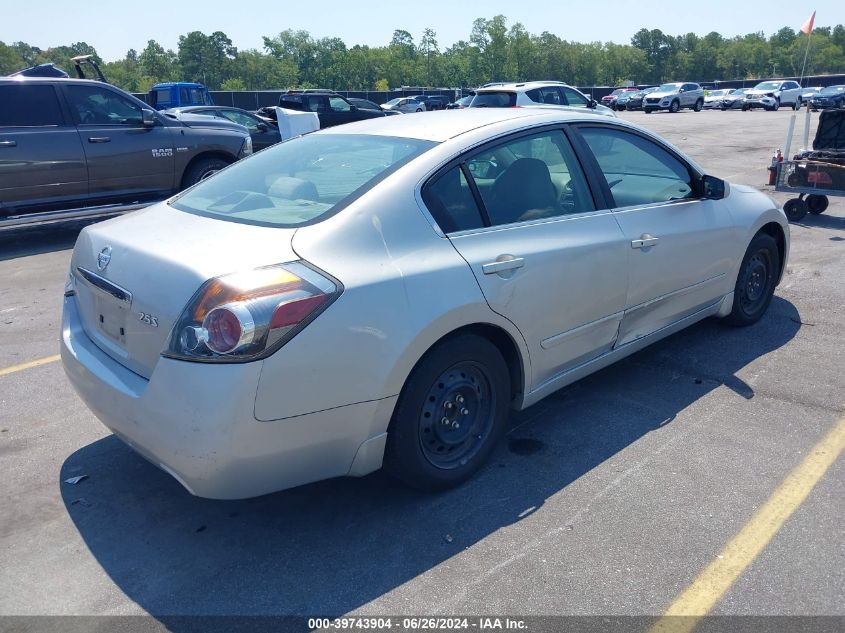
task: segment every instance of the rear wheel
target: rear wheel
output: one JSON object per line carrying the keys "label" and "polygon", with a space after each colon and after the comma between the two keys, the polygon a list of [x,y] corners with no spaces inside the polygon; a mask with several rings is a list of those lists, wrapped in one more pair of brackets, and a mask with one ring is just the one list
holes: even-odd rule
{"label": "rear wheel", "polygon": [[758,234],[751,242],[742,261],[735,287],[732,311],[726,320],[733,326],[748,326],[758,321],[766,311],[772,298],[780,265],[780,255],[774,238],[766,234]]}
{"label": "rear wheel", "polygon": [[787,201],[784,205],[783,209],[789,221],[794,222],[799,221],[805,217],[809,210],[807,202],[800,198],[794,198]]}
{"label": "rear wheel", "polygon": [[829,202],[828,197],[824,195],[815,194],[811,194],[806,197],[806,202],[809,213],[816,215],[823,213],[828,208]]}
{"label": "rear wheel", "polygon": [[487,459],[505,430],[510,397],[510,380],[506,363],[497,348],[485,338],[471,334],[464,334],[445,340],[430,350],[414,369],[402,390],[389,427],[384,462],[387,471],[411,486],[427,490],[440,490],[458,485],[475,473]]}
{"label": "rear wheel", "polygon": [[669,110],[672,113],[677,113],[680,109],[680,102],[677,100],[673,100],[670,105]]}
{"label": "rear wheel", "polygon": [[699,112],[702,110],[703,106],[703,100],[699,100],[695,102],[694,108],[693,108],[695,112]]}
{"label": "rear wheel", "polygon": [[802,106],[802,102],[800,98],[797,98],[794,104],[793,105],[793,109],[796,111],[800,110]]}

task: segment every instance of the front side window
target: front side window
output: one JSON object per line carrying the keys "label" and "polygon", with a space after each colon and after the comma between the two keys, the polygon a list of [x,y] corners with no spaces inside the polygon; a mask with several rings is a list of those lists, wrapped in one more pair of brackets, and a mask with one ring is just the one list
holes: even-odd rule
{"label": "front side window", "polygon": [[395,137],[343,134],[314,134],[291,139],[236,163],[222,172],[190,189],[171,203],[175,209],[223,220],[277,227],[295,227],[321,220],[348,205],[394,171],[436,144],[430,141]]}
{"label": "front side window", "polygon": [[565,87],[561,87],[565,100],[566,104],[570,106],[581,107],[589,107],[589,100],[586,96],[571,88]]}
{"label": "front side window", "polygon": [[650,140],[629,132],[601,127],[580,128],[581,133],[594,155],[613,196],[616,208],[659,203],[694,197],[693,183],[689,168],[666,150]]}
{"label": "front side window", "polygon": [[240,112],[229,110],[222,110],[218,113],[226,119],[244,126],[252,130],[256,130],[258,121],[246,114]]}
{"label": "front side window", "polygon": [[331,97],[329,100],[329,104],[331,109],[336,112],[346,112],[350,111],[350,105],[343,98],[337,97]]}
{"label": "front side window", "polygon": [[77,113],[80,123],[84,125],[141,125],[143,121],[141,107],[128,99],[110,90],[94,86],[70,85],[66,88],[71,107]]}
{"label": "front side window", "polygon": [[31,127],[58,126],[63,124],[64,120],[54,88],[50,85],[32,85],[16,84],[0,86],[0,127]]}

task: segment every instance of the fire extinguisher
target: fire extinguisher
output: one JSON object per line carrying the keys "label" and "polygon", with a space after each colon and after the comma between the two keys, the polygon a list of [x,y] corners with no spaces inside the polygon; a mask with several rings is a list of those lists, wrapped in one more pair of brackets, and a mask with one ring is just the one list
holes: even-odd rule
{"label": "fire extinguisher", "polygon": [[776,185],[776,179],[778,164],[782,159],[781,151],[778,149],[773,153],[770,166],[767,168],[769,173],[768,176],[768,185]]}

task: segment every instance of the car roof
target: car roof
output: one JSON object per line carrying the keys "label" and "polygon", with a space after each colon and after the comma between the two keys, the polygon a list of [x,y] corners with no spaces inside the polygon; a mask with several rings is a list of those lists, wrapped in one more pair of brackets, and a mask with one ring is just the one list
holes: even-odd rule
{"label": "car roof", "polygon": [[418,113],[411,116],[380,118],[345,124],[317,133],[340,134],[359,134],[400,137],[442,142],[479,128],[509,121],[541,124],[546,123],[551,124],[569,121],[596,121],[597,117],[592,113],[578,113],[561,109],[523,108],[470,108],[461,110],[450,110]]}
{"label": "car roof", "polygon": [[528,82],[514,82],[491,85],[476,89],[476,93],[481,92],[498,92],[504,90],[529,90],[535,88],[553,86],[563,86],[572,87],[564,82],[554,81],[530,81]]}
{"label": "car roof", "polygon": [[56,83],[72,84],[93,85],[97,85],[101,86],[106,85],[110,86],[122,92],[127,92],[110,84],[102,82],[98,80],[88,79],[53,77],[31,77],[19,76],[0,77],[0,83],[8,84],[31,83],[45,83],[49,84]]}

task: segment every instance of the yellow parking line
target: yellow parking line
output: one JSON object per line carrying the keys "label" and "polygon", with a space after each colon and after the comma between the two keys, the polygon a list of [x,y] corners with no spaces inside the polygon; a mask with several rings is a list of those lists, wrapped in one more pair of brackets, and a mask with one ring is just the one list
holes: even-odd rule
{"label": "yellow parking line", "polygon": [[0,377],[17,372],[51,363],[60,360],[60,355],[52,356],[5,368],[0,369]]}
{"label": "yellow parking line", "polygon": [[785,479],[764,504],[722,551],[718,557],[704,569],[694,581],[670,606],[663,617],[650,629],[649,633],[690,633],[698,623],[722,597],[740,575],[757,557],[786,521],[803,502],[828,469],[845,449],[845,418],[842,418]]}

